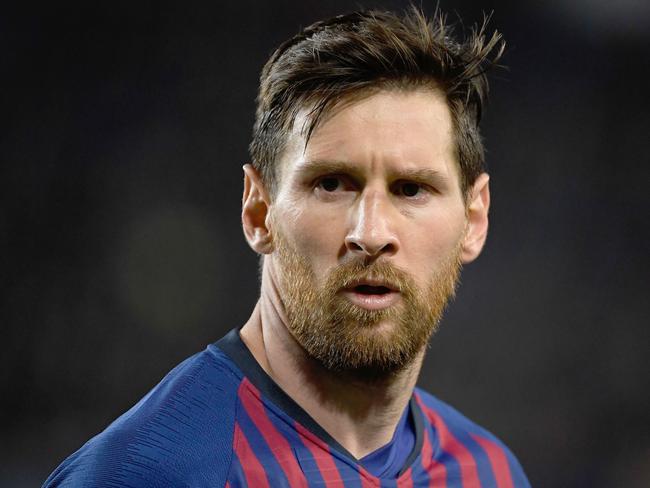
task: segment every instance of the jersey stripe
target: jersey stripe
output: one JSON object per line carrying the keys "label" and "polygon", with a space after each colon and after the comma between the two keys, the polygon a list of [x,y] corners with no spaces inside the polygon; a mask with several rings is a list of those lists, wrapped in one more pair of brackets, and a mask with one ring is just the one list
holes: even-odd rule
{"label": "jersey stripe", "polygon": [[483,448],[489,458],[498,488],[513,488],[513,484],[507,457],[503,449],[496,443],[486,438],[473,434],[472,435],[473,439]]}
{"label": "jersey stripe", "polygon": [[379,486],[379,479],[370,473],[359,464],[360,479],[362,488],[374,488]]}
{"label": "jersey stripe", "polygon": [[252,450],[245,436],[242,432],[237,422],[235,422],[234,439],[234,445],[236,454],[245,476],[248,487],[269,488],[269,483],[266,475],[266,471]]}
{"label": "jersey stripe", "polygon": [[284,472],[271,448],[267,443],[242,405],[240,404],[238,410],[237,416],[240,428],[242,433],[246,438],[252,450],[262,465],[263,465],[270,483],[273,487],[278,486],[289,486],[289,481]]}
{"label": "jersey stripe", "polygon": [[377,485],[381,488],[397,488],[397,481],[394,479],[381,479],[380,481],[380,485]]}
{"label": "jersey stripe", "polygon": [[291,487],[307,486],[307,481],[301,469],[287,440],[275,427],[269,418],[261,400],[261,394],[246,377],[242,382],[238,392],[239,397],[246,412],[263,437],[280,466],[289,482]]}
{"label": "jersey stripe", "polygon": [[481,486],[479,479],[476,462],[471,452],[461,443],[456,439],[438,413],[422,404],[423,410],[438,431],[442,447],[446,453],[453,457],[457,460],[460,470],[461,481],[463,487],[472,488]]}
{"label": "jersey stripe", "polygon": [[304,444],[310,452],[320,471],[322,477],[325,482],[326,488],[345,488],[339,472],[336,466],[333,458],[329,451],[329,447],[299,423],[295,422],[294,426],[300,435]]}
{"label": "jersey stripe", "polygon": [[295,448],[295,452],[298,462],[310,485],[321,487],[327,486],[326,482],[323,478],[319,467],[310,450],[307,446],[302,437],[298,434],[295,427],[291,431],[291,443]]}
{"label": "jersey stripe", "polygon": [[295,425],[297,421],[286,415],[283,411],[277,410],[274,404],[265,403],[264,406],[267,416],[277,431],[284,435],[292,450],[298,465],[305,477],[309,486],[325,487],[326,483],[322,476],[319,468],[311,452],[305,444],[304,440],[299,433]]}
{"label": "jersey stripe", "polygon": [[447,471],[446,476],[446,484],[454,484],[454,480],[458,480],[464,488],[477,488],[481,486],[476,460],[469,449],[454,436],[447,425],[438,413],[424,404],[419,396],[416,393],[416,399],[420,407],[431,423],[433,428],[437,430],[440,441],[438,458],[444,463]]}
{"label": "jersey stripe", "polygon": [[[428,486],[432,488],[447,488],[447,481],[448,475],[447,468],[444,463],[439,463],[434,457],[433,448],[430,431],[433,432],[431,426],[425,426],[423,433],[423,441],[421,453],[421,464],[422,468],[421,475],[416,476],[420,485],[420,477],[427,477],[428,481]],[[423,407],[416,394],[416,399],[421,410]]]}
{"label": "jersey stripe", "polygon": [[232,488],[248,488],[248,485],[246,481],[246,477],[243,470],[242,466],[236,453],[233,452],[229,474],[227,480],[231,487]]}
{"label": "jersey stripe", "polygon": [[447,425],[440,414],[435,410],[420,403],[421,408],[429,415],[432,423],[440,432],[441,452],[440,459],[444,461],[448,468],[447,473],[447,482],[451,484],[451,480],[459,480],[464,487],[468,482],[470,487],[495,486],[496,482],[490,461],[483,449],[467,431],[454,431],[453,425]]}
{"label": "jersey stripe", "polygon": [[407,471],[403,473],[403,475],[398,478],[397,483],[397,488],[413,488],[412,470],[413,469],[409,467]]}
{"label": "jersey stripe", "polygon": [[[422,469],[422,474],[426,475],[428,483],[427,486],[431,487],[435,486],[433,477],[435,476],[434,470],[430,469],[433,462],[433,450],[431,444],[427,427],[424,427],[423,434],[423,440],[422,449],[420,454],[421,458],[420,462]],[[446,483],[446,470],[444,471],[445,477],[445,485]]]}
{"label": "jersey stripe", "polygon": [[496,481],[489,458],[483,448],[475,441],[470,432],[464,431],[455,431],[452,425],[449,427],[452,432],[462,445],[464,445],[471,454],[475,462],[480,482],[480,486],[493,487],[497,486]]}
{"label": "jersey stripe", "polygon": [[[339,472],[344,485],[347,488],[364,488],[363,483],[369,479],[361,475],[361,471],[362,467],[356,463],[352,464],[345,459],[343,459],[339,456],[333,455],[332,458]],[[375,487],[379,486],[377,482]]]}

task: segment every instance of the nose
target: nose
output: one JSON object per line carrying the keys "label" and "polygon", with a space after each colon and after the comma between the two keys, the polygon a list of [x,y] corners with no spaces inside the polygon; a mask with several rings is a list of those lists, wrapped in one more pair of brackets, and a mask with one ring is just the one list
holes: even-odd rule
{"label": "nose", "polygon": [[345,239],[345,247],[350,252],[365,259],[375,259],[382,255],[394,255],[399,248],[397,235],[394,231],[394,210],[388,196],[377,190],[370,191],[366,189],[355,207],[350,230]]}

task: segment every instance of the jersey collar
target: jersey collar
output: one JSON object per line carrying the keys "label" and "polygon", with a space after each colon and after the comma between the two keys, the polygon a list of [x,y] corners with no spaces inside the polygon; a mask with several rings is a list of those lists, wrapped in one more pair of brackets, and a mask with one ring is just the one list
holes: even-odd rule
{"label": "jersey collar", "polygon": [[[279,387],[257,362],[250,351],[241,339],[239,333],[240,329],[234,329],[214,344],[230,358],[248,379],[264,396],[288,415],[329,445],[329,447],[345,455],[359,464],[359,460],[354,456],[329,434],[301,407]],[[415,430],[415,444],[413,450],[407,458],[400,475],[413,463],[421,450],[424,438],[422,413],[413,395],[412,395],[409,404],[409,408]]]}

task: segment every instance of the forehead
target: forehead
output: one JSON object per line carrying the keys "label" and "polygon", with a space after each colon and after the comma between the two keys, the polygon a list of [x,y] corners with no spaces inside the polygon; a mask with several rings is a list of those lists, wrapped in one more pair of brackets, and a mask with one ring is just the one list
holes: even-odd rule
{"label": "forehead", "polygon": [[389,169],[397,167],[412,169],[431,168],[449,173],[449,177],[458,176],[453,140],[451,113],[443,95],[433,90],[384,90],[358,98],[346,100],[326,114],[313,131],[307,143],[304,130],[309,122],[309,111],[305,109],[299,113],[287,141],[286,148],[280,161],[281,180],[314,161],[345,162],[349,164],[376,165]]}

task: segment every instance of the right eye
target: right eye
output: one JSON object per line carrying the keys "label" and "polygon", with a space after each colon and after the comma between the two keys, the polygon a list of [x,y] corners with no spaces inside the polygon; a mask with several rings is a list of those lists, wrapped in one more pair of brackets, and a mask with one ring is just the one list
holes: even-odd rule
{"label": "right eye", "polygon": [[317,187],[327,192],[334,192],[342,187],[342,183],[341,178],[334,176],[328,176],[320,179],[317,184]]}

